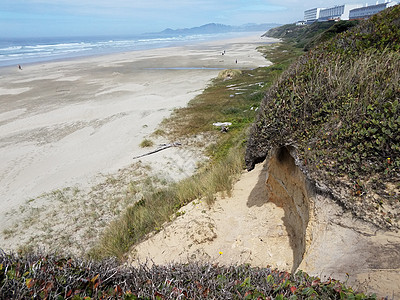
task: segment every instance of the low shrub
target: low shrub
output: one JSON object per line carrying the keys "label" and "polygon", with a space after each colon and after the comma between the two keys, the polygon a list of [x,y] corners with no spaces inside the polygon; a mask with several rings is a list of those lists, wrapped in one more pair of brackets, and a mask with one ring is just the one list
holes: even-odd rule
{"label": "low shrub", "polygon": [[0,299],[140,299],[301,299],[376,299],[375,295],[368,296],[364,294],[356,292],[351,288],[340,282],[331,278],[324,280],[316,277],[312,277],[300,271],[295,274],[284,272],[269,268],[252,268],[247,265],[235,266],[222,266],[207,264],[194,264],[184,265],[178,264],[163,266],[154,266],[142,265],[135,267],[119,266],[116,261],[110,260],[98,262],[59,257],[55,255],[30,254],[25,256],[4,253],[0,249]]}

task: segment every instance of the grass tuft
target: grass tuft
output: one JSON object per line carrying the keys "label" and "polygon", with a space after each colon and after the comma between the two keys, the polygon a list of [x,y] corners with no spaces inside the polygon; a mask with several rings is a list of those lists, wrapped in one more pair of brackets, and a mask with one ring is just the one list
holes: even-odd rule
{"label": "grass tuft", "polygon": [[157,137],[160,136],[165,136],[166,134],[166,132],[164,130],[160,129],[156,129],[152,134],[152,135]]}
{"label": "grass tuft", "polygon": [[142,148],[151,147],[155,144],[154,143],[153,141],[148,139],[144,139],[140,144],[141,149]]}
{"label": "grass tuft", "polygon": [[242,72],[241,70],[233,69],[226,69],[228,70],[224,70],[219,73],[217,78],[225,80],[234,78],[242,74]]}

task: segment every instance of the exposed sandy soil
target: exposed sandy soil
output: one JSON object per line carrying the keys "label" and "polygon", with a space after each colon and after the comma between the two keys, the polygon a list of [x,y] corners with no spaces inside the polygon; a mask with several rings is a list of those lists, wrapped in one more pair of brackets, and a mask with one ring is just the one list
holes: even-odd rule
{"label": "exposed sandy soil", "polygon": [[285,211],[275,203],[268,201],[267,190],[265,185],[266,169],[263,165],[258,165],[254,172],[243,173],[240,179],[235,185],[231,197],[224,197],[218,196],[215,204],[210,207],[203,201],[195,201],[180,210],[181,216],[171,223],[166,225],[162,230],[134,248],[131,257],[132,263],[143,262],[149,259],[158,264],[170,262],[207,261],[224,264],[238,264],[249,263],[255,266],[265,266],[269,264],[280,269],[290,271],[293,264],[293,252],[291,248],[291,238],[285,225],[284,219]]}

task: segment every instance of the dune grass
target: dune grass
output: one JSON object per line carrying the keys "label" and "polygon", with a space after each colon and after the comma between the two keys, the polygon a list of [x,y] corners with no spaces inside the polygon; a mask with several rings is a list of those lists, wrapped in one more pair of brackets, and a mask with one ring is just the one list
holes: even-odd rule
{"label": "dune grass", "polygon": [[234,182],[234,176],[240,173],[244,168],[243,157],[244,150],[242,146],[237,148],[232,148],[225,160],[211,166],[203,172],[194,176],[190,177],[168,187],[146,192],[140,201],[129,207],[118,219],[111,223],[105,231],[99,245],[91,250],[90,257],[97,259],[108,257],[116,257],[122,261],[132,245],[140,241],[148,233],[154,230],[161,228],[162,224],[171,220],[179,208],[193,200],[202,198],[210,204],[214,201],[214,196],[217,192],[224,191],[230,191]]}
{"label": "dune grass", "polygon": [[142,148],[152,147],[154,144],[154,142],[153,141],[148,139],[144,139],[144,141],[143,139],[139,146]]}

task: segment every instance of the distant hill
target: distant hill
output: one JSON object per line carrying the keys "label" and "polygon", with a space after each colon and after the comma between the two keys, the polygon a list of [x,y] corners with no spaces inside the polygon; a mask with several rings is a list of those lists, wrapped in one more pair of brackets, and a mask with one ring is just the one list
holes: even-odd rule
{"label": "distant hill", "polygon": [[257,24],[250,23],[239,26],[234,26],[214,23],[210,23],[197,27],[178,29],[174,29],[168,28],[159,33],[163,34],[170,35],[182,34],[180,35],[199,34],[208,34],[230,32],[243,32],[262,31],[266,31],[272,28],[279,26],[280,24],[271,23]]}

